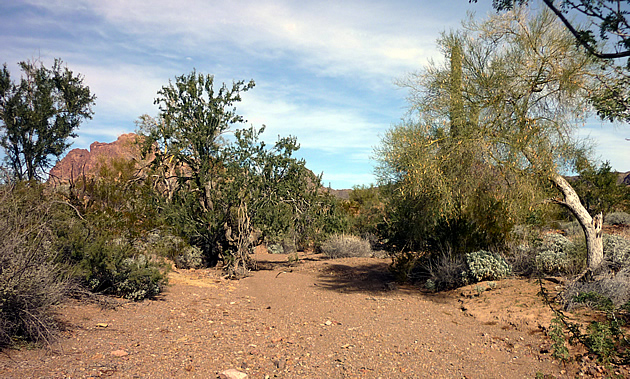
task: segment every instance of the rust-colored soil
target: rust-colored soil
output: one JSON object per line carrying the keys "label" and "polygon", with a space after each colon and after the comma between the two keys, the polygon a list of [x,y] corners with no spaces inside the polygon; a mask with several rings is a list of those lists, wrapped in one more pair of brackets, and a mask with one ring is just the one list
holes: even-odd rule
{"label": "rust-colored soil", "polygon": [[[138,303],[119,301],[116,309],[102,309],[97,305],[72,302],[59,307],[59,317],[67,324],[63,337],[49,349],[6,350],[0,356],[0,378],[76,378],[99,377],[132,378],[213,378],[226,369],[236,369],[256,378],[533,378],[538,375],[573,377],[581,371],[578,365],[564,367],[553,361],[541,328],[549,325],[551,314],[536,294],[539,288],[535,281],[513,279],[497,282],[496,288],[483,291],[488,284],[479,284],[444,294],[430,294],[410,286],[395,285],[388,273],[389,260],[372,258],[326,260],[317,255],[301,255],[299,263],[291,265],[285,255],[256,254],[260,270],[240,281],[224,280],[218,270],[175,271],[171,273],[169,288],[160,299]],[[597,367],[591,364],[590,371],[582,369],[582,373],[598,375]]]}

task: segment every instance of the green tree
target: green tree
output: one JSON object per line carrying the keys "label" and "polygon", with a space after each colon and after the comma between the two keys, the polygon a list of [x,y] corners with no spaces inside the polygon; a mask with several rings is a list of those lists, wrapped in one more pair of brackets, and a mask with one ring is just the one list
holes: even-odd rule
{"label": "green tree", "polygon": [[[487,216],[491,210],[501,209],[508,221],[519,215],[518,207],[533,205],[552,184],[559,196],[549,200],[566,206],[577,218],[585,232],[589,254],[587,264],[590,269],[598,268],[603,258],[601,234],[601,214],[593,217],[583,207],[576,193],[560,173],[572,167],[578,158],[587,154],[584,145],[574,137],[578,121],[586,116],[586,102],[595,66],[593,59],[576,49],[572,38],[547,10],[529,19],[523,8],[491,17],[482,23],[468,22],[463,31],[445,36],[441,42],[446,51],[453,46],[452,39],[461,42],[463,54],[462,62],[465,80],[462,89],[469,127],[454,140],[448,133],[451,121],[447,112],[453,89],[450,84],[453,68],[432,65],[423,73],[411,76],[406,84],[412,89],[412,99],[424,100],[412,105],[421,112],[419,121],[396,127],[386,135],[378,152],[381,181],[398,183],[398,191],[404,196],[419,196],[429,204],[435,224],[441,220],[461,219],[462,209],[473,215],[475,210]],[[476,230],[483,232],[486,226],[482,226]]]}
{"label": "green tree", "polygon": [[[542,0],[545,5],[558,17],[580,45],[597,58],[610,59],[630,57],[630,24],[626,18],[630,12],[627,7],[629,0],[563,0],[559,1],[549,0]],[[493,7],[498,11],[512,10],[516,7],[529,3],[529,0],[492,0]],[[585,16],[590,23],[580,25],[571,20],[576,15]],[[614,50],[608,51],[601,50],[606,47],[601,42],[611,42],[606,46]],[[469,0],[469,2],[477,2],[477,0]]]}
{"label": "green tree", "polygon": [[[194,245],[202,249],[211,265],[223,260],[231,275],[242,276],[249,267],[249,256],[255,243],[261,240],[272,242],[288,239],[295,241],[327,228],[325,217],[334,211],[330,198],[320,192],[320,179],[305,167],[305,162],[292,156],[300,148],[294,137],[281,138],[270,148],[259,138],[265,127],[257,131],[254,127],[232,130],[234,126],[245,121],[237,112],[233,105],[241,100],[240,94],[254,87],[254,82],[236,82],[230,87],[224,85],[216,92],[214,88],[214,78],[209,75],[193,73],[180,76],[159,91],[156,102],[161,108],[157,118],[142,116],[139,122],[140,132],[145,135],[145,153],[152,156],[152,175],[156,187],[162,195],[162,207],[169,222]],[[223,137],[229,131],[233,131],[233,136]]]}
{"label": "green tree", "polygon": [[607,214],[623,207],[630,197],[630,191],[626,185],[618,183],[619,178],[619,174],[613,170],[609,162],[605,162],[598,167],[585,161],[577,167],[579,175],[572,184],[579,196],[586,209],[591,213],[600,213]]}
{"label": "green tree", "polygon": [[56,59],[51,69],[46,68],[39,62],[19,62],[23,75],[19,83],[12,82],[6,63],[0,74],[0,143],[6,154],[5,159],[13,175],[19,180],[41,179],[45,174],[46,169],[51,166],[51,155],[58,159],[70,145],[67,138],[76,137],[75,131],[84,119],[90,119],[93,113],[91,107],[94,103],[95,97],[83,83],[83,77],[76,75],[66,67],[62,67],[62,60]]}
{"label": "green tree", "polygon": [[168,218],[191,243],[202,249],[211,263],[215,263],[222,255],[222,242],[225,238],[225,234],[221,235],[224,222],[221,217],[227,211],[215,203],[224,180],[226,168],[220,156],[224,144],[223,136],[234,125],[245,121],[242,116],[237,114],[233,104],[241,101],[241,93],[254,87],[254,81],[246,83],[242,81],[234,82],[230,88],[224,84],[216,91],[214,87],[214,76],[192,73],[179,76],[161,89],[155,102],[159,107],[160,112],[157,118],[142,116],[139,122],[139,132],[144,135],[144,153],[153,155],[152,168],[158,190],[164,194],[165,200],[164,208]]}

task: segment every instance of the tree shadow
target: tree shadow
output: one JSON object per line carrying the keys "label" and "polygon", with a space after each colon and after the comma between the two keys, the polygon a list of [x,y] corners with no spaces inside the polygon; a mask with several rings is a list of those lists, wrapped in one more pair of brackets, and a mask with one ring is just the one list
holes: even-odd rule
{"label": "tree shadow", "polygon": [[361,293],[380,294],[397,290],[399,286],[394,282],[394,278],[389,269],[389,264],[385,262],[378,262],[355,265],[348,265],[337,262],[326,264],[320,268],[319,272],[317,285],[322,288],[333,291],[348,293],[358,292]]}

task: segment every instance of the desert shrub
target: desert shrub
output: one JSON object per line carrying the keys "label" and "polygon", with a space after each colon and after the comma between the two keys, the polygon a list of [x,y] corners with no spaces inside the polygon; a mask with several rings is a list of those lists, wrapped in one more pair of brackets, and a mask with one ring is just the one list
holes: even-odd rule
{"label": "desert shrub", "polygon": [[426,259],[422,264],[424,271],[428,277],[424,284],[425,288],[434,291],[446,290],[459,287],[464,284],[462,273],[466,271],[466,263],[463,256],[453,254],[449,251],[446,252],[436,253]]}
{"label": "desert shrub", "polygon": [[600,295],[611,300],[615,307],[621,307],[630,301],[630,267],[626,267],[616,273],[608,273],[595,277],[593,281],[585,282],[580,281],[573,283],[566,288],[563,296],[565,308],[570,309],[576,305],[576,297],[581,294],[586,293],[591,293]]}
{"label": "desert shrub", "polygon": [[184,269],[196,269],[200,268],[204,266],[204,256],[203,251],[199,248],[195,246],[186,246],[180,253],[176,255],[174,261],[177,268]]}
{"label": "desert shrub", "polygon": [[363,257],[369,257],[372,253],[370,242],[357,236],[335,234],[330,237],[322,244],[321,249],[325,256],[332,258]]}
{"label": "desert shrub", "polygon": [[160,293],[167,280],[160,264],[152,260],[143,254],[138,254],[130,244],[114,244],[102,237],[97,239],[87,247],[84,258],[81,263],[85,280],[89,288],[93,291],[117,296],[136,301],[153,297]]}
{"label": "desert shrub", "polygon": [[612,212],[614,213],[610,213],[605,216],[605,222],[610,225],[630,226],[630,214],[629,214],[625,212]]}
{"label": "desert shrub", "polygon": [[14,186],[5,185],[0,190],[0,272],[0,347],[12,344],[15,338],[38,342],[48,342],[54,337],[57,327],[52,307],[63,299],[69,287],[69,283],[65,279],[63,268],[55,262],[57,254],[53,248],[54,234],[51,230],[52,210],[55,204],[46,200],[43,187],[34,183],[19,183]]}
{"label": "desert shrub", "polygon": [[554,233],[546,234],[546,235],[536,243],[536,256],[535,260],[537,270],[543,273],[550,274],[563,274],[572,275],[581,272],[584,268],[584,263],[586,259],[586,249],[585,242],[581,239],[574,241],[560,234]]}
{"label": "desert shrub", "polygon": [[550,249],[548,250],[544,250],[538,253],[535,260],[536,266],[540,272],[551,274],[557,273],[565,271],[569,264],[569,260],[567,254],[564,250],[556,250]]}
{"label": "desert shrub", "polygon": [[462,273],[463,281],[465,283],[472,283],[487,280],[497,280],[505,277],[511,274],[511,268],[504,258],[499,254],[483,250],[470,253],[467,253],[465,257],[467,266],[466,271]]}
{"label": "desert shrub", "polygon": [[630,257],[630,241],[622,237],[616,235],[612,235],[604,234],[603,238],[604,252],[605,259],[614,265],[623,265],[627,264]]}

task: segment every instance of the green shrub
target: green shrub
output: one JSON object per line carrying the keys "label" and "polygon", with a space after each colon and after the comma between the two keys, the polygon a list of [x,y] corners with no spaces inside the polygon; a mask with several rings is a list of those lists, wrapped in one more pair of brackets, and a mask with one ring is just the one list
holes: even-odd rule
{"label": "green shrub", "polygon": [[153,297],[161,292],[167,280],[160,265],[143,254],[137,254],[129,244],[116,244],[108,243],[103,237],[88,246],[85,256],[81,264],[84,271],[85,279],[90,289],[95,292],[100,292],[117,296],[136,301]]}
{"label": "green shrub", "polygon": [[504,258],[498,254],[483,250],[478,251],[466,254],[466,263],[467,267],[466,271],[462,273],[464,283],[472,283],[487,280],[497,280],[505,277],[511,274],[511,268]]}
{"label": "green shrub", "polygon": [[544,273],[551,274],[558,273],[566,271],[569,264],[569,260],[567,254],[564,250],[556,250],[550,249],[548,250],[544,250],[538,253],[535,259],[536,266],[539,271]]}
{"label": "green shrub", "polygon": [[583,240],[576,242],[560,234],[555,233],[545,234],[542,240],[538,243],[535,261],[536,267],[540,272],[548,274],[571,274],[580,272],[584,267],[584,263],[586,259],[586,248]]}
{"label": "green shrub", "polygon": [[629,226],[630,226],[630,214],[629,214],[625,212],[612,212],[614,213],[610,213],[605,216],[605,222],[610,225]]}
{"label": "green shrub", "polygon": [[321,247],[322,252],[329,258],[363,257],[369,257],[372,253],[371,245],[367,240],[351,235],[333,235],[324,242]]}

